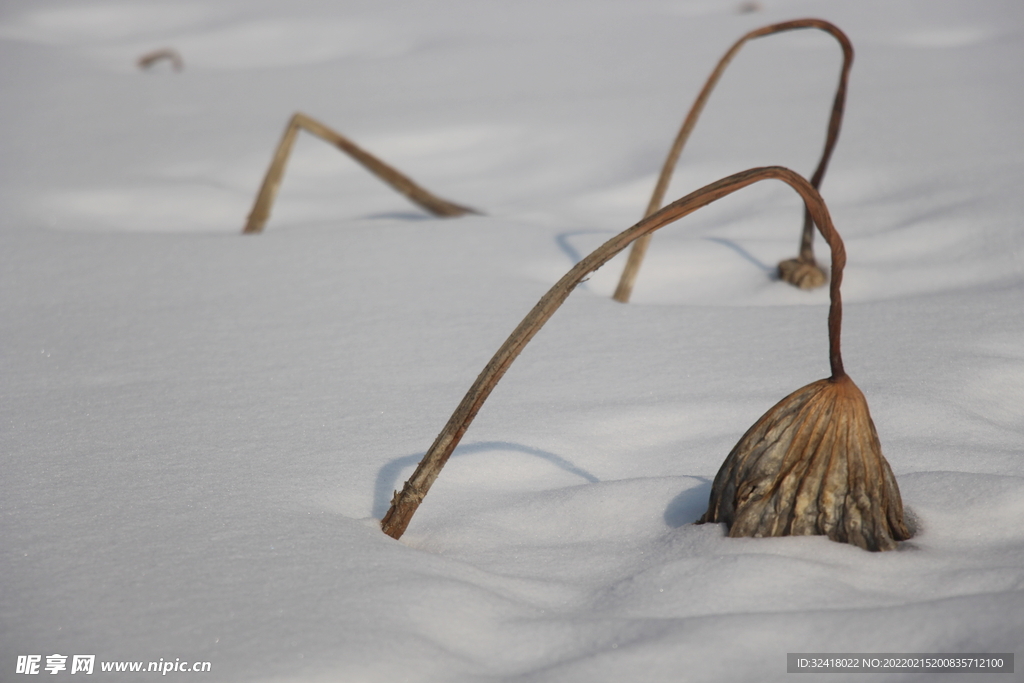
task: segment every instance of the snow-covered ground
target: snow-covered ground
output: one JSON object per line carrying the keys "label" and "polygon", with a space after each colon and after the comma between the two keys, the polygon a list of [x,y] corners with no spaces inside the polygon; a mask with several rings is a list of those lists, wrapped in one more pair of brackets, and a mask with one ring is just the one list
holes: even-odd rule
{"label": "snow-covered ground", "polygon": [[[96,654],[97,680],[150,680],[157,674],[101,674],[99,661],[210,661],[212,672],[170,677],[222,681],[697,681],[863,680],[851,674],[787,675],[787,652],[898,653],[1024,652],[1024,5],[1018,0],[764,0],[750,13],[736,0],[288,0],[149,1],[37,0],[0,5],[0,680],[15,680],[18,656]],[[720,54],[744,32],[764,24],[811,15],[843,27],[856,47],[845,124],[822,192],[847,243],[845,367],[864,392],[918,534],[892,553],[870,553],[821,538],[728,539],[720,525],[696,526],[718,467],[745,429],[786,393],[828,374],[825,290],[804,293],[770,278],[773,263],[795,254],[802,213],[796,194],[779,182],[758,183],[656,234],[630,305],[609,299],[624,259],[615,259],[574,293],[503,379],[399,542],[382,534],[377,522],[486,361],[540,296],[581,256],[639,219],[676,128]],[[821,31],[798,31],[748,43],[720,83],[682,157],[669,198],[751,166],[780,164],[809,175],[821,150],[841,53]],[[298,109],[334,127],[442,196],[487,212],[447,221],[425,215],[330,146],[302,133],[265,234],[238,235],[286,119]],[[1020,674],[874,674],[871,681],[1020,680]],[[179,50],[185,69],[135,67],[139,55],[162,46]]]}

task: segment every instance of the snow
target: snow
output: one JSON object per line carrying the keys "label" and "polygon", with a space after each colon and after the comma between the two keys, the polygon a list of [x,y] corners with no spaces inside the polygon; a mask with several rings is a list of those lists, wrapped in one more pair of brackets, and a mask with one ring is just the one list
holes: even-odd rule
{"label": "snow", "polygon": [[[1024,127],[1024,6],[1015,0],[763,1],[749,14],[732,0],[434,0],[427,2],[40,0],[0,7],[0,459],[0,679],[12,679],[18,655],[95,654],[98,661],[211,661],[212,673],[167,675],[221,681],[787,681],[786,652],[1024,652],[1024,315]],[[695,526],[720,463],[745,430],[781,397],[827,374],[826,291],[800,292],[769,277],[774,262],[795,255],[801,218],[797,195],[777,181],[754,185],[657,233],[628,306],[609,299],[625,260],[617,257],[574,293],[501,381],[399,542],[383,535],[377,522],[484,364],[534,303],[578,258],[639,219],[675,130],[717,58],[745,31],[766,24],[813,15],[844,28],[857,50],[843,131],[822,191],[848,248],[843,346],[846,369],[864,392],[918,535],[891,553],[870,553],[818,537],[729,540],[720,525]],[[832,38],[814,30],[751,41],[723,77],[681,159],[669,198],[750,166],[780,164],[809,175],[820,151],[841,55]],[[294,110],[339,130],[443,197],[487,212],[444,221],[425,215],[335,150],[302,133],[264,235],[238,235],[278,138]],[[872,681],[1020,680],[1019,674],[874,674]],[[169,45],[181,53],[185,68],[136,68],[140,54]]]}

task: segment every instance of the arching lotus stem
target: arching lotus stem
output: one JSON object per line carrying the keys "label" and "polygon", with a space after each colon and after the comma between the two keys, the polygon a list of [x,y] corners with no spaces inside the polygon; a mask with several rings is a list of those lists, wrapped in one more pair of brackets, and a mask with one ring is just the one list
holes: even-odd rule
{"label": "arching lotus stem", "polygon": [[[825,144],[819,163],[810,181],[815,190],[820,187],[840,131],[845,103],[848,78],[853,58],[853,47],[847,36],[837,27],[829,22],[817,19],[800,19],[766,26],[750,32],[739,39],[725,54],[709,77],[686,117],[665,161],[645,214],[650,215],[660,208],[682,151],[711,93],[728,65],[746,42],[753,39],[792,30],[812,28],[827,32],[839,42],[843,52],[843,62],[831,112]],[[825,274],[816,264],[813,253],[813,228],[810,214],[805,211],[799,256],[779,264],[779,273],[781,278],[799,287],[807,289],[822,285],[826,280]],[[641,265],[651,237],[647,236],[634,242],[613,298],[624,303],[629,301]]]}
{"label": "arching lotus stem", "polygon": [[242,234],[260,233],[269,217],[291,150],[299,130],[302,129],[336,146],[412,202],[432,214],[441,217],[454,217],[477,212],[473,209],[455,204],[434,195],[397,170],[321,123],[301,113],[296,113],[292,117],[276,150]]}
{"label": "arching lotus stem", "polygon": [[183,61],[179,53],[172,48],[162,48],[146,53],[138,58],[137,63],[140,69],[147,69],[162,60],[166,60],[170,62],[174,71],[181,71],[183,68]]}
{"label": "arching lotus stem", "polygon": [[789,184],[799,193],[819,230],[831,249],[833,272],[828,328],[832,377],[837,379],[845,375],[840,352],[840,335],[842,308],[839,288],[846,256],[844,246],[833,225],[824,201],[810,183],[794,172],[782,167],[766,167],[747,170],[710,184],[670,204],[604,243],[572,268],[546,293],[512,333],[484,368],[401,491],[395,493],[391,507],[381,522],[383,531],[394,538],[401,537],[423,499],[490,393],[521,351],[584,278],[626,248],[630,243],[752,183],[768,179],[779,179]]}

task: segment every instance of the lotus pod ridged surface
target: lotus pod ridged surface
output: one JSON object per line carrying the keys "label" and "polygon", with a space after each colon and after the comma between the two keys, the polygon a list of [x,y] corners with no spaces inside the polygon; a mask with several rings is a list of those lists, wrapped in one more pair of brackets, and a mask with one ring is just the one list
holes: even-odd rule
{"label": "lotus pod ridged surface", "polygon": [[725,522],[731,537],[764,537],[794,535],[823,535],[873,551],[892,549],[911,535],[905,523],[901,496],[894,476],[884,456],[863,394],[846,374],[809,384],[786,397],[765,414],[742,437],[723,464],[714,481],[708,510],[699,522]]}

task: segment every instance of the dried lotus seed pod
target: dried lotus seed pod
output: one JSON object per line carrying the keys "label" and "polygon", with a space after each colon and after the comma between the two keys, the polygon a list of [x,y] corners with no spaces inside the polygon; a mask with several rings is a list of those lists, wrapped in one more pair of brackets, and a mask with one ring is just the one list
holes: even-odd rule
{"label": "dried lotus seed pod", "polygon": [[708,510],[698,523],[725,522],[731,537],[766,537],[792,535],[823,535],[835,541],[849,543],[871,551],[890,550],[911,536],[906,524],[898,485],[884,456],[863,393],[845,373],[839,377],[820,380],[797,390],[775,405],[748,430],[729,454],[714,480]]}

